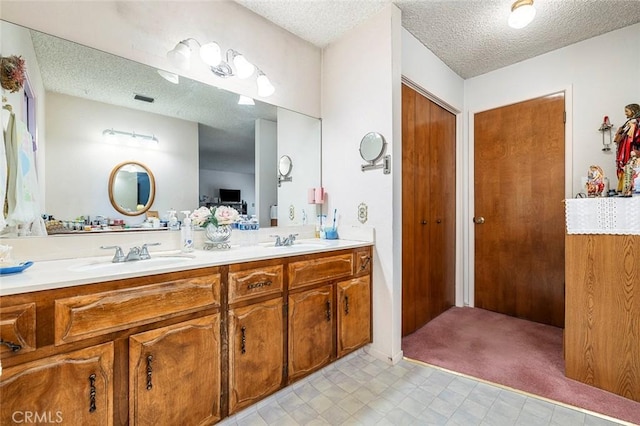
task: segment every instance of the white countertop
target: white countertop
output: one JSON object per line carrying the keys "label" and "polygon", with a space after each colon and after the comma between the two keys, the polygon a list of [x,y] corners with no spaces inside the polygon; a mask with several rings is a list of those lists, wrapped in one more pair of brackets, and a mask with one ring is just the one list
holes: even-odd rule
{"label": "white countertop", "polygon": [[370,246],[371,242],[348,240],[330,240],[308,239],[298,240],[292,247],[273,247],[273,244],[263,244],[245,247],[233,247],[228,250],[215,250],[207,251],[197,249],[190,253],[182,253],[178,251],[151,251],[151,259],[124,263],[111,263],[112,255],[59,260],[37,261],[29,268],[18,274],[0,276],[0,296],[4,296],[73,286],[155,274],[173,272],[200,268],[299,255]]}

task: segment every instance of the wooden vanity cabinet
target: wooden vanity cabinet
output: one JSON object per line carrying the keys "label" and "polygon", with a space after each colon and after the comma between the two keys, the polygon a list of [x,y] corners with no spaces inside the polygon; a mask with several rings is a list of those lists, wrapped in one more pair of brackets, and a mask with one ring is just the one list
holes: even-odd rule
{"label": "wooden vanity cabinet", "polygon": [[288,357],[288,379],[290,383],[311,373],[326,365],[334,359],[333,351],[334,345],[334,290],[333,285],[330,284],[296,293],[290,293],[288,301],[288,338],[289,342]]}
{"label": "wooden vanity cabinet", "polygon": [[221,417],[220,404],[221,389],[220,380],[220,313],[132,335],[129,339],[129,414],[130,424],[139,426],[146,425],[172,424],[207,425],[219,421]]}
{"label": "wooden vanity cabinet", "polygon": [[46,424],[53,423],[75,425],[93,425],[100,426],[113,424],[113,375],[114,353],[112,343],[106,343],[71,352],[51,356],[3,369],[0,384],[0,424],[6,425],[23,423],[28,424]]}
{"label": "wooden vanity cabinet", "polygon": [[260,400],[281,388],[284,383],[284,316],[283,312],[284,270],[283,262],[279,260],[244,264],[230,265],[228,279],[229,308],[228,312],[229,368],[229,413],[232,414]]}
{"label": "wooden vanity cabinet", "polygon": [[337,354],[338,358],[347,354],[371,341],[372,337],[371,310],[371,290],[370,275],[365,275],[360,277],[338,282],[337,287]]}

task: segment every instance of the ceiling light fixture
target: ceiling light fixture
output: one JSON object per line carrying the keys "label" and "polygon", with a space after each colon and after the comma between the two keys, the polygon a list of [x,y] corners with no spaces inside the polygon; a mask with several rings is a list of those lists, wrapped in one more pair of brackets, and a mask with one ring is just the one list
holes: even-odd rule
{"label": "ceiling light fixture", "polygon": [[223,57],[221,48],[217,43],[213,42],[202,44],[197,40],[193,38],[189,38],[179,42],[174,48],[167,53],[167,57],[173,65],[182,70],[188,70],[190,65],[191,55],[191,51],[190,42],[192,41],[199,46],[199,54],[202,61],[210,67],[210,71],[217,76],[222,78],[226,78],[234,76],[242,79],[246,79],[257,73],[256,82],[259,96],[266,97],[274,93],[275,89],[265,74],[254,65],[248,61],[244,55],[233,49],[228,49]]}
{"label": "ceiling light fixture", "polygon": [[508,19],[508,25],[515,29],[519,29],[523,28],[532,22],[536,14],[536,10],[533,5],[533,0],[516,0],[512,5],[511,9],[511,13]]}

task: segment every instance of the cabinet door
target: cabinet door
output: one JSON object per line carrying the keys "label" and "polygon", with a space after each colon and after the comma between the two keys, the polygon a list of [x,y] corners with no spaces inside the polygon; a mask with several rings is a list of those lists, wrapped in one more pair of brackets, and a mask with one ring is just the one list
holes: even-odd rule
{"label": "cabinet door", "polygon": [[337,317],[338,333],[338,358],[356,349],[371,341],[371,295],[370,276],[363,276],[358,278],[345,281],[339,282],[337,287],[338,295]]}
{"label": "cabinet door", "polygon": [[283,383],[284,334],[283,323],[283,298],[279,298],[261,303],[240,308],[229,310],[229,379],[230,383],[229,402],[229,412],[233,413],[257,401],[279,389]]}
{"label": "cabinet door", "polygon": [[131,425],[158,425],[162,424],[183,425],[212,424],[220,419],[220,313],[134,335],[129,338],[129,391],[130,395],[129,418]]}
{"label": "cabinet door", "polygon": [[0,424],[6,425],[22,423],[29,424],[44,424],[53,423],[75,425],[113,425],[113,343],[107,343],[69,353],[49,357],[4,369],[0,378]]}
{"label": "cabinet door", "polygon": [[288,371],[289,383],[312,372],[327,364],[331,361],[333,350],[333,330],[334,326],[333,297],[333,285],[326,285],[321,287],[298,293],[290,294],[288,310],[289,327]]}

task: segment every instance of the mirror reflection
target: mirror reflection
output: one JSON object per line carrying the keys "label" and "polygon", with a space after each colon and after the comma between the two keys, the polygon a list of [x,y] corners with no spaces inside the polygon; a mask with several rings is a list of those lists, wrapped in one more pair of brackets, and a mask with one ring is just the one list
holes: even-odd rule
{"label": "mirror reflection", "polygon": [[147,167],[140,163],[134,162],[127,162],[117,165],[113,170],[109,179],[109,196],[112,206],[119,212],[128,216],[135,216],[143,214],[149,210],[155,197],[155,180],[153,174]]}
{"label": "mirror reflection", "polygon": [[[179,76],[176,84],[165,79],[154,68],[0,20],[3,55],[22,55],[25,59],[34,102],[37,138],[35,142],[45,213],[61,220],[72,219],[79,216],[122,218],[132,225],[142,222],[146,215],[129,216],[112,205],[106,180],[115,164],[126,162],[143,162],[155,175],[157,190],[151,209],[159,212],[161,220],[169,211],[193,210],[199,206],[223,203],[219,189],[238,190],[247,214],[258,216],[261,226],[270,226],[270,208],[280,203],[281,197],[302,207],[307,194],[303,188],[278,189],[273,166],[277,162],[279,150],[285,150],[293,158],[304,163],[305,187],[320,186],[320,120],[258,101],[251,105],[238,105],[239,95]],[[129,140],[110,141],[103,134],[104,130],[113,128],[129,133],[155,135],[159,142],[151,146],[136,145]],[[22,93],[8,95],[12,105],[22,105]],[[58,167],[66,163],[73,167]]]}
{"label": "mirror reflection", "polygon": [[363,159],[371,163],[375,163],[384,155],[385,149],[385,142],[384,138],[381,134],[374,132],[370,132],[365,135],[361,141],[360,148],[360,154]]}

